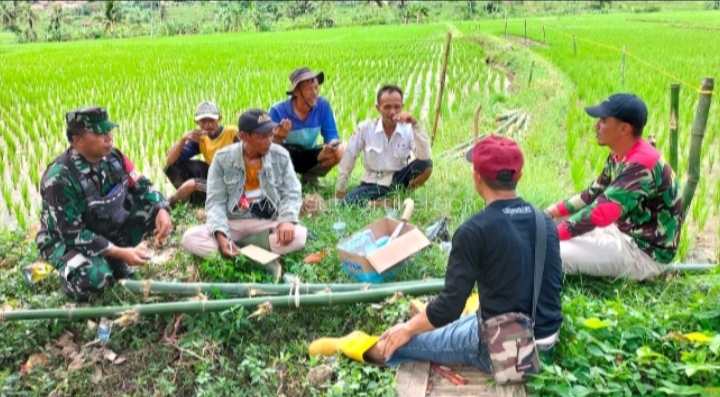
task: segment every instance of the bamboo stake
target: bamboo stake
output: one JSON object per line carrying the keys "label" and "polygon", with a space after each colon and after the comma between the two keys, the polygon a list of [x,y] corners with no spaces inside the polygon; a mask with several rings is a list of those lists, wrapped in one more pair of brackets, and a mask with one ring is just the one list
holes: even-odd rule
{"label": "bamboo stake", "polygon": [[577,56],[577,50],[576,46],[575,35],[572,35],[573,43],[573,47],[574,55]]}
{"label": "bamboo stake", "polygon": [[543,25],[543,40],[544,44],[547,44],[546,35],[545,25]]}
{"label": "bamboo stake", "polygon": [[670,127],[670,152],[669,154],[670,164],[675,173],[679,173],[678,166],[678,141],[679,99],[680,83],[671,83],[671,104]]}
{"label": "bamboo stake", "polygon": [[626,54],[626,47],[624,44],[623,49],[623,50],[621,62],[621,86],[624,87],[625,66]]}
{"label": "bamboo stake", "polygon": [[474,115],[474,131],[473,129],[474,146],[478,144],[477,143],[479,138],[479,116],[480,112],[482,109],[482,103],[479,103],[477,107],[476,108]]}
{"label": "bamboo stake", "polygon": [[686,218],[687,211],[690,207],[700,176],[701,152],[702,143],[707,122],[711,101],[712,93],[714,86],[714,78],[707,77],[702,80],[700,97],[697,109],[691,131],[691,144],[689,156],[689,165],[687,181],[683,193],[682,201],[683,213],[683,218]]}
{"label": "bamboo stake", "polygon": [[[133,294],[143,295],[147,293],[164,294],[174,294],[188,296],[192,296],[202,293],[207,294],[216,291],[233,296],[244,297],[250,297],[266,295],[278,295],[287,294],[294,290],[297,286],[289,284],[228,283],[185,283],[153,281],[149,280],[141,281],[124,279],[120,280],[120,284]],[[338,293],[383,288],[398,288],[428,282],[432,282],[439,279],[424,280],[378,284],[366,283],[343,283],[333,284],[301,283],[297,284],[300,294],[310,294],[324,292]]]}
{"label": "bamboo stake", "polygon": [[444,58],[442,70],[440,78],[440,83],[438,95],[435,107],[435,111],[431,135],[430,140],[431,148],[433,145],[435,136],[437,129],[438,122],[440,114],[440,110],[443,98],[446,74],[449,57],[452,35],[449,31],[447,34]]}
{"label": "bamboo stake", "polygon": [[524,36],[527,41],[527,19],[525,19],[524,22]]}
{"label": "bamboo stake", "polygon": [[381,300],[396,293],[400,292],[407,296],[416,296],[437,293],[444,287],[444,279],[427,282],[423,282],[398,288],[381,288],[365,291],[361,291],[293,296],[247,298],[220,300],[177,302],[118,306],[94,308],[42,309],[0,311],[0,322],[5,321],[33,320],[42,319],[78,319],[115,316],[130,310],[137,310],[139,315],[151,315],[185,313],[200,313],[221,311],[236,307],[254,307],[268,303],[274,307],[289,307],[316,306],[359,303]]}
{"label": "bamboo stake", "polygon": [[534,67],[535,61],[532,61],[531,63],[530,74],[529,72],[528,87],[531,84],[533,76]]}
{"label": "bamboo stake", "polygon": [[507,12],[505,15],[505,27],[504,36],[507,37],[508,25],[508,21]]}

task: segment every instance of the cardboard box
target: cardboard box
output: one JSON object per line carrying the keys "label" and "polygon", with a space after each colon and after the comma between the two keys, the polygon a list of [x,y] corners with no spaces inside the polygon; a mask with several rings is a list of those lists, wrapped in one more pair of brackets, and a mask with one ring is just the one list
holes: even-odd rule
{"label": "cardboard box", "polygon": [[[352,242],[366,242],[370,236],[376,242],[384,237],[389,237],[401,221],[387,217],[383,217],[339,242],[337,247],[343,270],[360,282],[380,283],[393,277],[400,266],[411,256],[431,244],[422,231],[410,223],[406,223],[396,239],[383,245],[379,248],[366,252],[361,244],[355,244],[359,250],[351,248]],[[370,243],[364,246],[369,247]]]}

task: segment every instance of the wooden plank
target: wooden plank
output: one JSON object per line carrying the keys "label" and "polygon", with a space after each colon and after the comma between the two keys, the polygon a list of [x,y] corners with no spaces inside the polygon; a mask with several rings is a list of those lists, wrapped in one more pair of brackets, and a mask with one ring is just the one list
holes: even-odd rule
{"label": "wooden plank", "polygon": [[401,365],[396,372],[396,380],[397,384],[396,389],[398,392],[398,397],[425,397],[430,371],[430,362],[424,361],[411,361]]}
{"label": "wooden plank", "polygon": [[427,397],[527,397],[524,385],[516,384],[502,386],[496,385],[487,387],[488,380],[492,379],[492,375],[483,372],[474,367],[464,366],[452,366],[451,370],[467,379],[468,383],[464,385],[457,385],[430,369],[430,363],[423,361],[412,361],[401,365],[396,373],[397,389],[400,397],[425,397],[428,390]]}
{"label": "wooden plank", "polygon": [[513,385],[508,385],[502,386],[496,385],[492,388],[497,392],[495,394],[499,397],[527,397],[525,386],[521,384],[515,384]]}
{"label": "wooden plank", "polygon": [[432,370],[430,375],[431,391],[428,397],[463,397],[467,396],[480,397],[526,397],[524,385],[510,385],[502,386],[496,385],[488,387],[488,381],[492,379],[492,375],[481,371],[476,368],[468,366],[452,366],[451,370],[467,379],[468,383],[465,385],[457,385]]}

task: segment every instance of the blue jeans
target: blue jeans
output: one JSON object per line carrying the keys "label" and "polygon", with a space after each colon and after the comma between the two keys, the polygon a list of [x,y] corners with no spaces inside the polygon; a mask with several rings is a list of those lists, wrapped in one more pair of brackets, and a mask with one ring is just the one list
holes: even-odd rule
{"label": "blue jeans", "polygon": [[468,314],[453,322],[435,330],[413,336],[408,343],[398,349],[386,361],[386,366],[395,367],[405,362],[415,360],[428,361],[446,365],[462,364],[474,366],[487,373],[492,373],[487,345],[483,339],[481,343],[482,333],[478,334],[478,319],[477,314]]}
{"label": "blue jeans", "polygon": [[342,203],[349,204],[359,204],[363,205],[372,200],[376,200],[386,197],[391,191],[403,188],[408,188],[411,181],[424,172],[433,165],[432,160],[420,160],[416,159],[400,170],[394,173],[391,186],[384,186],[376,184],[363,182],[356,188],[348,193]]}

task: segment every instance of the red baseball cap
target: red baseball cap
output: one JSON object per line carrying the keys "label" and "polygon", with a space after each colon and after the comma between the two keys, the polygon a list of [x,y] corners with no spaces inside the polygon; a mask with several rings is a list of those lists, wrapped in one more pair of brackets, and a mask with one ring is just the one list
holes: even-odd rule
{"label": "red baseball cap", "polygon": [[516,181],[520,179],[524,162],[524,157],[517,143],[511,139],[497,135],[490,135],[479,140],[475,147],[467,152],[466,159],[473,164],[473,167],[476,172],[487,179],[495,181]]}

